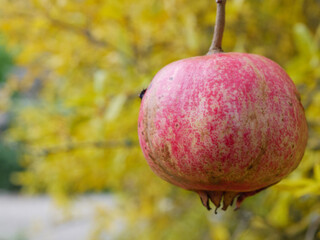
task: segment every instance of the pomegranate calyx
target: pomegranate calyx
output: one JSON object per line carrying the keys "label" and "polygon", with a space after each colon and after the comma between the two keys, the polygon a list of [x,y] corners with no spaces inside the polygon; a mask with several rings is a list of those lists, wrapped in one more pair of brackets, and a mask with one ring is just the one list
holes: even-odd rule
{"label": "pomegranate calyx", "polygon": [[214,204],[216,208],[215,210],[215,214],[217,214],[217,211],[220,207],[222,201],[223,205],[222,210],[227,211],[228,207],[233,205],[234,200],[237,199],[236,202],[236,206],[234,210],[238,210],[239,209],[242,202],[248,197],[252,196],[261,191],[265,189],[266,188],[264,188],[249,192],[231,192],[225,191],[227,192],[219,191],[194,191],[198,194],[203,205],[209,211],[211,210],[210,201]]}

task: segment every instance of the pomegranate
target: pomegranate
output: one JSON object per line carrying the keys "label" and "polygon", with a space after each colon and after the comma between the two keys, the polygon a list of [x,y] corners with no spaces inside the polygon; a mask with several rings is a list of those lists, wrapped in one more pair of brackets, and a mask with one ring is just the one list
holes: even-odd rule
{"label": "pomegranate", "polygon": [[198,193],[204,206],[210,211],[209,199],[218,209],[223,202],[222,210],[226,210],[232,203],[237,198],[237,209],[244,199],[278,182],[285,177],[297,167],[303,156],[307,141],[307,125],[303,108],[295,85],[283,69],[277,64],[269,59],[257,55],[242,53],[223,53],[219,50],[218,53],[185,59],[171,63],[158,72],[147,89],[143,92],[138,124],[139,141],[144,155],[151,168],[158,176],[171,183],[182,188]]}

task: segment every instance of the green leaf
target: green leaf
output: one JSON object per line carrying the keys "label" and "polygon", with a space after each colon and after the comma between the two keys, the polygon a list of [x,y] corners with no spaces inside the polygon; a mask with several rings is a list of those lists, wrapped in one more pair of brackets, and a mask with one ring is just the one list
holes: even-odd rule
{"label": "green leaf", "polygon": [[317,51],[317,47],[313,39],[313,37],[310,31],[304,24],[300,23],[299,23],[294,26],[294,37],[295,43],[297,47],[300,54],[309,56],[309,57],[313,56],[316,52]]}

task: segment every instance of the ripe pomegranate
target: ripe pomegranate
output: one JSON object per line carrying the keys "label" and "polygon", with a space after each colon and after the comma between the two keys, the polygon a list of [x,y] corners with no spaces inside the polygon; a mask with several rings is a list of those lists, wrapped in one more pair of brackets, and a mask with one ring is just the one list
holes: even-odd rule
{"label": "ripe pomegranate", "polygon": [[287,74],[279,65],[264,57],[252,54],[236,53],[219,53],[213,55],[190,58],[171,63],[162,69],[153,79],[142,100],[138,123],[138,131],[140,143],[145,157],[153,171],[166,181],[183,188],[197,192],[200,196],[204,205],[209,209],[209,198],[218,208],[223,195],[223,207],[224,211],[231,204],[234,198],[238,197],[237,203],[238,207],[245,197],[252,195],[265,188],[276,183],[285,177],[297,167],[303,155],[307,140],[307,126],[303,108],[300,102],[300,98],[295,86]]}
{"label": "ripe pomegranate", "polygon": [[158,176],[171,183],[185,189],[197,192],[206,208],[210,209],[209,199],[218,209],[222,201],[224,211],[237,199],[237,209],[245,198],[254,194],[278,182],[285,177],[297,167],[303,156],[307,141],[307,125],[303,108],[295,85],[283,69],[277,64],[269,59],[257,55],[242,53],[222,53],[221,44],[212,43],[209,55],[185,59],[171,63],[158,72],[147,89],[141,94],[142,100],[138,122],[138,132],[140,144],[146,159],[151,168]]}

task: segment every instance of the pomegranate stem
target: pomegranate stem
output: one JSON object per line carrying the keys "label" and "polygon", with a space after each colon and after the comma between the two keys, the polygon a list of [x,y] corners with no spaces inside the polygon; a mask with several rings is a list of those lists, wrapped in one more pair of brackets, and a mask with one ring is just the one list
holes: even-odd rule
{"label": "pomegranate stem", "polygon": [[225,23],[225,8],[226,0],[216,0],[217,6],[217,10],[215,27],[214,31],[213,40],[208,52],[207,55],[224,52],[223,51],[222,48],[222,42],[224,29]]}

